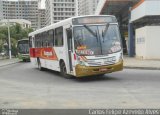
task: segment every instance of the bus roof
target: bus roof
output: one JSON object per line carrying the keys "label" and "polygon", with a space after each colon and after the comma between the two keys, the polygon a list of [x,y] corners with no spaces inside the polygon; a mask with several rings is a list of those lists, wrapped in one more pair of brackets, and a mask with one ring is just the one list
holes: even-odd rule
{"label": "bus roof", "polygon": [[40,33],[46,31],[47,31],[53,28],[54,27],[55,28],[63,25],[68,23],[70,21],[71,23],[72,19],[79,18],[88,17],[92,17],[96,16],[103,17],[105,16],[108,17],[106,16],[111,17],[116,17],[113,15],[86,15],[84,16],[77,16],[66,19],[58,22],[50,25],[37,30],[33,32],[29,33],[29,36],[34,36],[32,35]]}
{"label": "bus roof", "polygon": [[18,42],[21,41],[26,40],[30,40],[27,38],[23,38],[25,39],[18,40]]}

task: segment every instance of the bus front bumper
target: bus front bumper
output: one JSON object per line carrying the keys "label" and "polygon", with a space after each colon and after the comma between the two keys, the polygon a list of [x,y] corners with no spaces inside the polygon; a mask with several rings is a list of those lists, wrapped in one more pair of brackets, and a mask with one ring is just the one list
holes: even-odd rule
{"label": "bus front bumper", "polygon": [[18,54],[18,58],[21,59],[28,59],[29,61],[30,58],[29,54]]}
{"label": "bus front bumper", "polygon": [[83,66],[78,64],[75,69],[76,73],[76,77],[81,77],[94,75],[98,75],[108,73],[110,73],[123,70],[123,61],[121,61],[113,65],[102,66],[94,67]]}

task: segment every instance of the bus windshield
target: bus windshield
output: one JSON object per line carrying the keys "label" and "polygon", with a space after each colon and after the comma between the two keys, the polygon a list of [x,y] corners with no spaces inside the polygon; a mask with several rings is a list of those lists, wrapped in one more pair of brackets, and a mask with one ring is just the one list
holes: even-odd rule
{"label": "bus windshield", "polygon": [[88,25],[78,26],[74,27],[74,40],[76,52],[79,55],[105,55],[117,52],[121,50],[121,43],[120,36],[119,32],[118,25],[114,24],[107,24],[105,25]]}
{"label": "bus windshield", "polygon": [[18,50],[18,52],[24,54],[28,54],[29,52],[29,47],[28,40],[22,40],[24,41],[19,41],[17,46]]}

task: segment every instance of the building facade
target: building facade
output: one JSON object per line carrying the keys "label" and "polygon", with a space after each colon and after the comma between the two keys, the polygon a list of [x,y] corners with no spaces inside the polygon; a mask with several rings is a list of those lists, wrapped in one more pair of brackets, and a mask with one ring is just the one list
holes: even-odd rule
{"label": "building facade", "polygon": [[6,19],[2,19],[0,22],[0,26],[4,26],[8,24],[8,21],[10,25],[16,25],[17,23],[21,25],[22,28],[31,28],[31,22],[27,20],[23,19],[8,19],[10,20]]}
{"label": "building facade", "polygon": [[46,0],[45,4],[46,8],[46,25],[49,25],[60,21],[71,17],[76,16],[77,12],[75,11],[77,11],[76,7],[77,3],[76,5],[77,1],[76,3],[77,0]]}
{"label": "building facade", "polygon": [[94,15],[95,13],[95,11],[99,2],[99,0],[78,0],[78,13],[79,17],[81,15]]}
{"label": "building facade", "polygon": [[46,20],[45,15],[45,11],[47,10],[43,9],[38,9],[38,29],[41,28],[45,27],[45,22]]}
{"label": "building facade", "polygon": [[38,1],[36,0],[0,0],[0,18],[3,19],[23,19],[31,21],[31,26],[33,29],[37,29],[38,25]]}
{"label": "building facade", "polygon": [[[123,49],[127,49],[127,50],[123,52],[127,54],[131,57],[135,57],[143,59],[154,59],[159,60],[160,58],[160,53],[157,52],[160,47],[159,43],[160,41],[159,37],[160,35],[160,1],[158,0],[108,0],[100,0],[96,12],[97,15],[115,15],[119,23],[123,45]],[[125,47],[125,43],[126,45],[128,47]]]}
{"label": "building facade", "polygon": [[0,20],[3,19],[3,11],[2,13],[3,9],[3,4],[1,3],[4,3],[0,0]]}

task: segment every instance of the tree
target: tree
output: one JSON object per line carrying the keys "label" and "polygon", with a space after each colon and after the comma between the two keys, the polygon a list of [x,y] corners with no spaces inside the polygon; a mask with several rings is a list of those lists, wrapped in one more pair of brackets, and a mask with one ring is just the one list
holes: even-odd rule
{"label": "tree", "polygon": [[6,42],[7,44],[8,42],[8,28],[5,26],[4,26],[0,28],[0,38],[1,40]]}
{"label": "tree", "polygon": [[[16,44],[17,46],[17,41],[24,38],[28,38],[28,34],[34,30],[31,28],[27,28],[23,29],[20,24],[17,24],[15,25],[10,26],[10,33],[11,41],[12,55],[16,56],[17,55],[17,51]],[[1,39],[0,44],[0,51],[1,51],[4,44],[7,43],[8,45],[8,27],[6,26],[1,26],[0,29],[0,41]],[[5,48],[6,51],[8,51],[8,48]]]}

